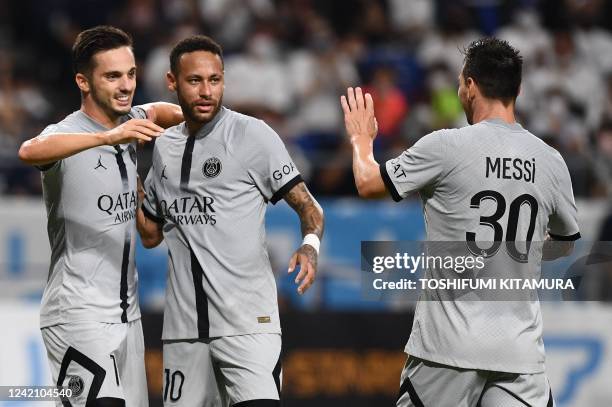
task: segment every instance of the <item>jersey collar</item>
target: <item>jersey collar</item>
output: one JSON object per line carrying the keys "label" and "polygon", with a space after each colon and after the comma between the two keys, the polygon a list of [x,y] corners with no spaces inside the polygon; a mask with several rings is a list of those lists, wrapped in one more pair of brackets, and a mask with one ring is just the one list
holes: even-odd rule
{"label": "jersey collar", "polygon": [[[221,108],[214,118],[199,129],[195,135],[196,138],[198,139],[206,137],[214,129],[216,125],[220,122],[226,117],[228,113],[228,109],[221,105]],[[188,130],[185,124],[184,129],[185,132],[188,136]]]}
{"label": "jersey collar", "polygon": [[517,122],[512,123],[508,123],[501,119],[497,118],[491,118],[489,119],[483,120],[483,123],[487,123],[489,124],[496,125],[508,128],[512,130],[523,130],[523,127]]}

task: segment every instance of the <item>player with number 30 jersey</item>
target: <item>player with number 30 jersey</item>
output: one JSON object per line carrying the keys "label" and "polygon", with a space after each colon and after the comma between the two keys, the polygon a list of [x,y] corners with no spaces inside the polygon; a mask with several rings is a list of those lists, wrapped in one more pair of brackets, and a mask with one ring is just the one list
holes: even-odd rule
{"label": "player with number 30 jersey", "polygon": [[[556,239],[562,247],[556,256],[567,255],[580,235],[569,172],[560,154],[517,123],[514,116],[514,106],[521,82],[522,59],[516,50],[504,41],[490,38],[473,42],[467,48],[458,91],[469,125],[458,129],[439,130],[425,136],[399,156],[380,165],[372,157],[372,141],[377,131],[372,96],[351,88],[341,100],[345,115],[345,124],[353,146],[353,170],[360,195],[367,197],[390,195],[397,202],[413,192],[419,192],[422,199],[428,242],[462,242],[471,253],[496,261],[504,256],[517,264],[525,261],[514,248],[518,242],[539,242]],[[402,374],[397,406],[492,407],[506,405],[554,406],[554,401],[546,375],[541,313],[538,299],[519,301],[418,301],[412,331],[405,350],[409,357]],[[498,275],[511,274],[513,266],[509,263],[495,263]],[[539,258],[532,261],[538,274],[542,253]]]}

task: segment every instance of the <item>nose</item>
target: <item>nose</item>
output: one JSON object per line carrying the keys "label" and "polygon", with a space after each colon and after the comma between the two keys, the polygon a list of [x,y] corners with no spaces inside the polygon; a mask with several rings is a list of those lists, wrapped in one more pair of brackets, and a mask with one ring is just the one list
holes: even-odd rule
{"label": "nose", "polygon": [[208,81],[204,80],[199,88],[200,97],[208,99],[211,97],[212,93],[212,89],[210,84]]}
{"label": "nose", "polygon": [[120,90],[122,91],[126,91],[130,92],[130,91],[134,90],[136,82],[135,78],[125,75],[121,77],[120,86]]}

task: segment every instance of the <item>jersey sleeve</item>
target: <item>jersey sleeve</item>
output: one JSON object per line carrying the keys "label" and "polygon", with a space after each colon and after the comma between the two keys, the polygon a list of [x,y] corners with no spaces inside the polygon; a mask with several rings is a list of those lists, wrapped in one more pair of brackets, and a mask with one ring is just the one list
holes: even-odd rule
{"label": "jersey sleeve", "polygon": [[245,133],[237,150],[240,160],[251,178],[266,200],[276,204],[286,193],[303,180],[295,164],[291,158],[284,144],[276,132],[261,120],[251,120],[245,127]]}
{"label": "jersey sleeve", "polygon": [[144,184],[145,193],[145,197],[143,201],[142,208],[144,215],[149,219],[157,223],[161,224],[165,223],[165,221],[157,195],[156,182],[156,169],[154,164],[150,169]]}
{"label": "jersey sleeve", "polygon": [[435,183],[440,177],[443,172],[444,166],[444,158],[446,147],[444,136],[444,131],[436,131],[425,136],[418,141],[410,148],[404,151],[401,155],[386,162],[380,165],[380,169],[381,175],[387,189],[395,201],[399,201],[406,197],[412,192],[417,191],[427,186]]}
{"label": "jersey sleeve", "polygon": [[573,241],[580,238],[579,228],[577,218],[577,212],[570,175],[567,167],[560,155],[558,157],[561,162],[559,170],[556,171],[557,183],[555,190],[556,196],[556,200],[554,210],[549,217],[548,231],[551,238],[555,240]]}
{"label": "jersey sleeve", "polygon": [[[41,136],[61,132],[60,126],[56,124],[51,124],[42,130],[42,132],[38,135]],[[61,160],[41,165],[35,165],[35,169],[36,168],[41,171],[46,172],[54,168],[59,167]]]}
{"label": "jersey sleeve", "polygon": [[130,111],[128,115],[127,119],[147,119],[147,115],[146,112],[142,106],[133,106]]}

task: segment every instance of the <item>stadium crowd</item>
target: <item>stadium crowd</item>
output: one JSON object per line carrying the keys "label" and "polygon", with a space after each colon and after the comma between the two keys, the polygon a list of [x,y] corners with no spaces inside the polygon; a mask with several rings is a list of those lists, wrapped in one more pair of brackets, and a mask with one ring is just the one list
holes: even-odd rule
{"label": "stadium crowd", "polygon": [[[462,64],[461,48],[479,36],[494,35],[510,41],[524,56],[523,85],[517,108],[522,125],[559,150],[569,166],[576,196],[599,198],[612,196],[612,19],[612,2],[601,0],[483,0],[479,1],[379,0],[127,0],[47,1],[7,0],[0,5],[0,194],[40,195],[39,172],[20,163],[16,155],[21,142],[38,134],[46,124],[58,121],[78,105],[79,96],[70,64],[70,47],[79,30],[99,24],[113,24],[126,30],[134,36],[139,82],[134,104],[160,100],[174,101],[165,84],[169,50],[176,41],[194,33],[206,33],[220,42],[225,49],[225,104],[231,108],[265,119],[282,137],[316,196],[339,196],[355,194],[350,164],[351,152],[344,135],[339,97],[347,86],[360,84],[374,95],[380,132],[376,148],[379,161],[396,154],[432,130],[467,124],[457,96],[457,76]],[[146,153],[139,162],[144,172],[149,166]]]}

